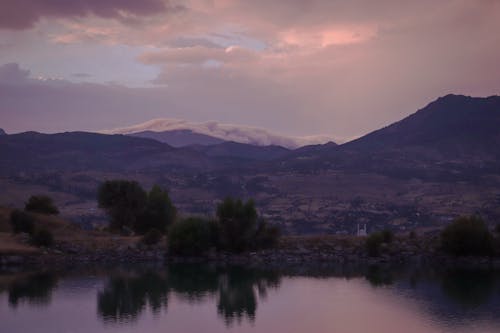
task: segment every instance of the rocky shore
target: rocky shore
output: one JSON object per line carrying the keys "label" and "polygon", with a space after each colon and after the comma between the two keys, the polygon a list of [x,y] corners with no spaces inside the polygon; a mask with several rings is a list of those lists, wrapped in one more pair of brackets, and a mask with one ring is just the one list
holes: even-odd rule
{"label": "rocky shore", "polygon": [[364,239],[355,237],[345,238],[325,237],[290,237],[283,239],[278,248],[253,252],[247,252],[239,254],[220,252],[213,250],[203,256],[194,257],[176,256],[169,254],[164,243],[148,246],[139,243],[131,245],[119,245],[105,249],[91,249],[70,244],[58,244],[50,249],[42,249],[39,253],[21,254],[0,254],[0,266],[24,265],[37,266],[64,265],[74,263],[129,263],[152,262],[211,262],[228,264],[259,265],[274,267],[315,263],[336,264],[376,264],[435,263],[441,265],[458,265],[466,267],[472,267],[479,266],[500,268],[500,257],[454,257],[443,254],[436,245],[435,239],[431,237],[412,239],[404,238],[396,239],[389,244],[383,244],[380,254],[376,256],[369,256],[364,245]]}

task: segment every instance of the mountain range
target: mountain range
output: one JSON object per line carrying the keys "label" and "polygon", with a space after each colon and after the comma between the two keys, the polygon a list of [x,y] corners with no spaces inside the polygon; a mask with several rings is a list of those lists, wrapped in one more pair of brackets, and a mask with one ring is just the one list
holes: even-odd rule
{"label": "mountain range", "polygon": [[132,178],[149,185],[156,183],[169,188],[174,201],[181,211],[200,214],[213,214],[213,202],[229,195],[254,198],[264,215],[291,232],[351,232],[355,223],[371,223],[371,228],[381,228],[388,225],[400,230],[442,223],[459,214],[479,213],[492,219],[500,218],[500,96],[479,98],[447,94],[402,120],[352,141],[339,145],[331,142],[292,149],[278,145],[257,145],[235,142],[186,129],[172,129],[158,132],[142,131],[143,127],[120,131],[124,134],[74,132],[47,134],[32,132],[0,136],[0,184],[4,190],[0,194],[0,201],[16,205],[20,194],[46,189],[61,198],[64,211],[70,215],[76,211],[76,206],[95,207],[95,191],[100,181],[111,178]]}
{"label": "mountain range", "polygon": [[213,121],[201,123],[190,122],[185,120],[173,119],[155,119],[144,123],[127,127],[101,131],[104,134],[123,134],[148,138],[152,138],[176,147],[188,146],[193,144],[206,145],[229,141],[260,146],[275,145],[284,147],[290,149],[294,149],[305,145],[326,143],[333,140],[331,137],[323,135],[299,137],[277,134],[261,128],[220,123]]}

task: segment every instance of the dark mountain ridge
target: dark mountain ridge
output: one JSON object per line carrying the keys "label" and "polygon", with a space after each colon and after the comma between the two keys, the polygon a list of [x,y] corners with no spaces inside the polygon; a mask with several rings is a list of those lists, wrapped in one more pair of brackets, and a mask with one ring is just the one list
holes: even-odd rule
{"label": "dark mountain ridge", "polygon": [[407,117],[382,129],[377,130],[357,139],[342,145],[342,149],[353,149],[362,151],[396,149],[407,147],[423,147],[448,152],[464,152],[475,149],[474,153],[481,152],[499,152],[496,146],[500,141],[500,96],[491,96],[486,98],[472,97],[457,95],[448,95],[439,98],[422,109]]}

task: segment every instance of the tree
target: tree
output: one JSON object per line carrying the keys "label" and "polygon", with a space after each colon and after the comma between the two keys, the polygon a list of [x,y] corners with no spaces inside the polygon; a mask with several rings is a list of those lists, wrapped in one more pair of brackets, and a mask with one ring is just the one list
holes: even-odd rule
{"label": "tree", "polygon": [[140,219],[144,216],[145,208],[147,203],[148,195],[140,185],[136,181],[118,180],[110,180],[101,184],[98,191],[98,201],[99,207],[104,209],[110,218],[110,228],[118,231],[124,227],[135,228],[138,224]]}
{"label": "tree", "polygon": [[493,238],[485,222],[480,217],[474,216],[458,217],[454,222],[445,228],[441,235],[441,245],[444,251],[457,256],[491,255],[493,248]]}
{"label": "tree", "polygon": [[167,227],[173,223],[177,215],[177,211],[175,207],[172,203],[167,192],[157,185],[155,185],[148,194],[146,207],[145,208],[144,215],[138,220],[134,226],[134,230],[142,234],[147,232],[150,230],[155,229],[165,233],[167,229]]}
{"label": "tree", "polygon": [[227,198],[217,206],[217,214],[220,231],[220,240],[222,248],[230,251],[239,252],[246,250],[250,247],[255,238],[257,227],[257,212],[253,200],[248,200],[245,204],[239,199],[235,200],[231,198]]}
{"label": "tree", "polygon": [[32,195],[29,199],[25,206],[25,211],[35,212],[45,214],[53,214],[55,215],[60,213],[58,209],[53,202],[52,198],[48,196],[44,195]]}

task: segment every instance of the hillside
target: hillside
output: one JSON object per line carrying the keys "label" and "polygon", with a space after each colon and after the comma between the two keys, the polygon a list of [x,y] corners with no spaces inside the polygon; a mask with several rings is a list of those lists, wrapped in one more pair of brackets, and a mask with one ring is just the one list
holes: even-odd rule
{"label": "hillside", "polygon": [[102,222],[102,213],[96,208],[95,197],[98,185],[105,179],[116,178],[135,179],[149,189],[155,183],[168,189],[175,204],[183,214],[213,216],[215,203],[227,196],[254,198],[261,214],[290,233],[353,233],[357,223],[369,223],[369,229],[379,229],[389,226],[397,230],[438,226],[461,214],[480,214],[493,224],[500,220],[500,174],[499,125],[500,97],[478,98],[448,95],[433,102],[405,119],[343,145],[333,143],[307,146],[292,150],[277,146],[259,146],[232,142],[176,148],[155,140],[122,135],[108,135],[78,132],[54,134],[24,133],[0,137],[0,204],[19,207],[30,194],[49,193],[56,199],[63,215],[85,226]]}
{"label": "hillside", "polygon": [[156,169],[166,170],[208,168],[213,166],[209,159],[198,153],[193,151],[178,149],[152,139],[137,138],[120,135],[109,135],[81,132],[72,132],[53,134],[43,134],[35,132],[28,132],[0,137],[0,169],[2,174],[9,174],[21,172],[72,171],[85,171],[89,170],[116,171]]}
{"label": "hillside", "polygon": [[500,143],[500,96],[493,96],[486,98],[479,98],[457,95],[447,95],[436,100],[422,109],[400,121],[343,145],[342,149],[350,149],[366,151],[379,151],[415,147],[437,150],[446,154],[456,153],[471,154],[491,153],[498,156],[500,152],[497,148]]}
{"label": "hillside", "polygon": [[299,171],[333,169],[355,172],[373,172],[395,177],[445,180],[471,179],[484,174],[500,174],[500,150],[496,147],[500,146],[500,97],[476,98],[457,95],[447,95],[431,103],[422,109],[402,120],[350,142],[338,146],[330,145],[321,145],[308,150],[297,150],[280,163],[284,168]]}

